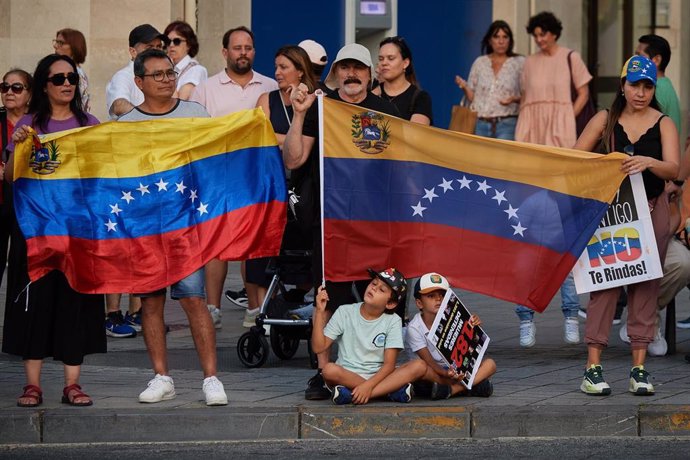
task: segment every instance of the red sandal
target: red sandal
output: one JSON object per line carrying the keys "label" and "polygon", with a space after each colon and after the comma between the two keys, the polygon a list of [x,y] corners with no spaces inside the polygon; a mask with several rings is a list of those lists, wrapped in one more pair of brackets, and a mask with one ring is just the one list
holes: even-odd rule
{"label": "red sandal", "polygon": [[[91,406],[93,403],[89,396],[81,391],[81,386],[78,384],[73,384],[63,388],[62,403],[67,404],[74,406]],[[88,398],[88,400],[80,402],[74,402],[78,398]]]}
{"label": "red sandal", "polygon": [[42,390],[37,386],[29,384],[23,387],[24,393],[18,399],[26,398],[34,400],[29,403],[23,403],[18,400],[16,405],[19,407],[36,407],[43,403],[42,394]]}

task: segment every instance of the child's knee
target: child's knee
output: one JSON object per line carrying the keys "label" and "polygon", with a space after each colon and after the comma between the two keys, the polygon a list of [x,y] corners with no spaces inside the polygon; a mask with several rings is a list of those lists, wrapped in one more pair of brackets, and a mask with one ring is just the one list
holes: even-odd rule
{"label": "child's knee", "polygon": [[496,372],[497,368],[496,364],[494,360],[490,358],[484,358],[481,363],[480,368],[482,368],[491,375],[492,375]]}
{"label": "child's knee", "polygon": [[322,368],[322,375],[327,382],[332,382],[337,380],[340,372],[340,366],[336,365],[335,363],[329,362]]}

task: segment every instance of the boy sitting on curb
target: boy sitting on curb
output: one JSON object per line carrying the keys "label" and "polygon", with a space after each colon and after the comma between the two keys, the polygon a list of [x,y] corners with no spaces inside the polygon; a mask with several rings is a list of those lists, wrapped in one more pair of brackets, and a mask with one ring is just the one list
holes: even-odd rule
{"label": "boy sitting on curb", "polygon": [[313,319],[312,348],[316,354],[328,349],[335,340],[338,344],[338,358],[336,363],[328,363],[321,372],[327,384],[333,388],[332,400],[334,404],[367,404],[371,398],[386,396],[392,401],[406,403],[411,401],[413,394],[411,382],[421,378],[426,371],[426,365],[420,361],[409,362],[397,369],[395,363],[399,352],[403,347],[401,318],[394,313],[399,301],[403,301],[407,286],[403,274],[391,268],[378,273],[368,268],[369,275],[373,278],[365,292],[363,302],[339,306],[326,325],[326,306],[329,296],[323,287],[319,288],[315,303],[315,311]]}
{"label": "boy sitting on curb", "polygon": [[[426,363],[426,371],[421,382],[415,383],[415,388],[421,394],[426,382],[432,383],[431,390],[431,400],[446,399],[453,395],[464,393],[474,396],[490,397],[493,392],[493,386],[489,379],[496,371],[496,364],[492,359],[484,357],[476,374],[472,389],[468,391],[461,381],[464,376],[448,368],[445,362],[436,348],[428,344],[427,337],[446,292],[450,287],[445,277],[436,273],[428,273],[419,278],[415,285],[414,292],[416,304],[420,311],[409,323],[407,329],[407,345],[410,350],[416,353],[420,361]],[[481,322],[478,316],[473,315],[469,318],[471,326],[479,326]]]}

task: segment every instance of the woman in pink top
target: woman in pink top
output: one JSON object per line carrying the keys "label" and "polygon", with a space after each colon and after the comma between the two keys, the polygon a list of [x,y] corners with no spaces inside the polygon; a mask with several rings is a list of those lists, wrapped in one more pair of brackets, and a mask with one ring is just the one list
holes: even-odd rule
{"label": "woman in pink top", "polygon": [[[592,77],[579,54],[568,49],[557,44],[562,30],[562,23],[551,12],[542,12],[530,18],[527,28],[528,33],[532,35],[539,50],[525,60],[521,81],[522,98],[515,137],[518,141],[562,147],[572,148],[576,141],[576,123],[575,118],[585,106],[589,96],[588,84]],[[571,77],[577,91],[576,101],[571,101]],[[572,65],[572,78],[568,62],[569,57]]]}

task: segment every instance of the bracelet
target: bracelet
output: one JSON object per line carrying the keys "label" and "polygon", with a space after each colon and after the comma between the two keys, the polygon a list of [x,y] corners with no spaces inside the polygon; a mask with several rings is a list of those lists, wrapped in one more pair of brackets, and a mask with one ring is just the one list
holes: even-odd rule
{"label": "bracelet", "polygon": [[684,185],[685,181],[683,180],[673,180],[672,182],[676,185],[680,187],[682,187]]}

